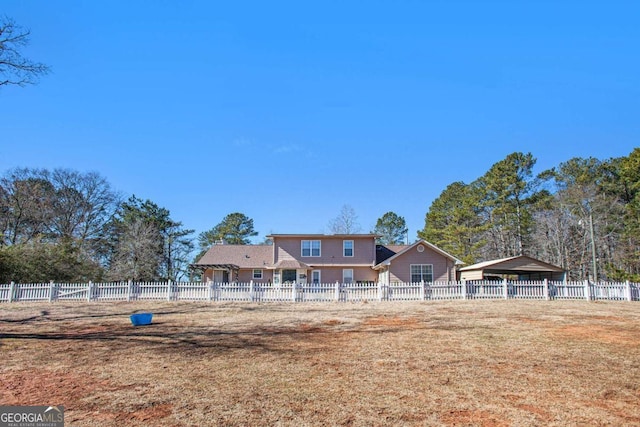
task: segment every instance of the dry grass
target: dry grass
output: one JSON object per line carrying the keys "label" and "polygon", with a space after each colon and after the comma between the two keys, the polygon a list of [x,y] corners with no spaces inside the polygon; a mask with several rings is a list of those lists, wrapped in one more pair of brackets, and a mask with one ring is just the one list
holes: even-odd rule
{"label": "dry grass", "polygon": [[[640,425],[640,305],[636,303],[489,301],[435,301],[422,303],[310,304],[89,303],[7,304],[0,305],[1,403],[25,405],[64,404],[66,425],[94,426],[291,425],[565,426],[572,425]],[[154,312],[154,324],[144,327],[132,328],[127,315],[140,310]]]}

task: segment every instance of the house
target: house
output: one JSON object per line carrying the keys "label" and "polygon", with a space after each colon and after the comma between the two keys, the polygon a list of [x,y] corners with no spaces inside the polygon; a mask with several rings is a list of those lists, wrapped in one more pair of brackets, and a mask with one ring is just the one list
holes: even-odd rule
{"label": "house", "polygon": [[461,268],[459,272],[461,280],[483,280],[508,276],[514,277],[517,276],[518,280],[540,280],[545,279],[562,281],[565,277],[566,271],[562,268],[539,260],[525,255],[487,261]]}
{"label": "house", "polygon": [[218,282],[231,281],[269,283],[352,283],[378,282],[382,283],[452,281],[456,279],[456,266],[463,264],[460,260],[424,240],[420,240],[410,245],[377,245],[375,234],[274,234],[266,237],[272,239],[273,245],[213,245],[191,268],[201,272],[202,280]]}

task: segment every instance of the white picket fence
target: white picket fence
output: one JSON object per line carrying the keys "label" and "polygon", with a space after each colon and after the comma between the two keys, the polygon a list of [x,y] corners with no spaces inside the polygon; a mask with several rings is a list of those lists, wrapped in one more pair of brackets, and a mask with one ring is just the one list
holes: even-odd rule
{"label": "white picket fence", "polygon": [[506,281],[498,282],[485,281],[463,282],[403,283],[382,284],[376,283],[283,284],[277,285],[258,283],[167,282],[57,283],[16,284],[0,284],[0,302],[43,301],[130,301],[148,300],[165,301],[225,301],[270,302],[391,301],[405,301],[471,299],[590,300],[640,301],[640,284],[627,282],[592,282]]}

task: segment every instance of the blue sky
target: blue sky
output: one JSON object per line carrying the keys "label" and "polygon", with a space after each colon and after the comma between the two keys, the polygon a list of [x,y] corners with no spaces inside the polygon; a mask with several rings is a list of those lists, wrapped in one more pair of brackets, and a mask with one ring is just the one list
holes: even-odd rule
{"label": "blue sky", "polygon": [[406,217],[412,239],[424,225],[424,217],[433,200],[453,181],[471,182],[513,151],[531,152],[537,159],[538,172],[575,157],[607,158],[625,156],[640,144],[640,1],[324,1],[320,2],[108,1],[42,1],[2,0],[0,12],[33,32],[24,55],[52,66],[52,73],[30,88],[4,87],[0,89],[0,174],[16,167],[66,168],[99,172],[121,193],[151,200],[170,210],[172,217],[200,233],[218,224],[227,213],[241,212],[252,218],[260,240],[268,233],[328,232],[327,224],[345,204],[353,207],[365,232],[387,211]]}

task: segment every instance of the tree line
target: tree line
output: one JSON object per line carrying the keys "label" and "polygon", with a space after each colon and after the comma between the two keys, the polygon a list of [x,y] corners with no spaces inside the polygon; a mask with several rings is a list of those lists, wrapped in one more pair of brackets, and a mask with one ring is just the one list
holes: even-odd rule
{"label": "tree line", "polygon": [[628,156],[606,160],[591,158],[573,158],[534,176],[533,170],[536,160],[531,153],[514,152],[495,164],[483,175],[471,183],[455,182],[449,185],[430,206],[425,218],[425,228],[419,232],[419,237],[424,238],[468,263],[520,255],[528,255],[565,268],[573,279],[640,280],[640,148],[635,148]]}
{"label": "tree line", "polygon": [[52,279],[61,281],[178,279],[185,274],[194,247],[190,237],[194,230],[185,229],[181,223],[172,219],[169,211],[148,200],[139,199],[134,195],[125,200],[96,172],[83,173],[66,169],[55,170],[19,168],[8,172],[0,180],[0,281],[33,282],[47,281]]}
{"label": "tree line", "polygon": [[[425,226],[417,235],[470,264],[491,259],[528,255],[565,268],[572,279],[640,280],[640,148],[636,148],[629,156],[602,161],[594,158],[573,158],[535,176],[533,172],[536,160],[531,153],[513,153],[495,164],[483,175],[471,183],[455,182],[447,186],[432,203],[425,216]],[[189,274],[189,266],[214,244],[249,244],[257,234],[252,219],[239,212],[229,213],[216,226],[194,237],[194,231],[172,218],[169,210],[134,195],[126,198],[112,188],[105,178],[94,172],[83,173],[66,169],[56,170],[17,168],[0,177],[0,283],[14,282],[133,280],[182,280]],[[405,219],[393,211],[379,217],[371,232],[379,235],[378,244],[401,244],[409,241]],[[346,204],[328,225],[330,233],[345,234],[362,232],[354,209]]]}

